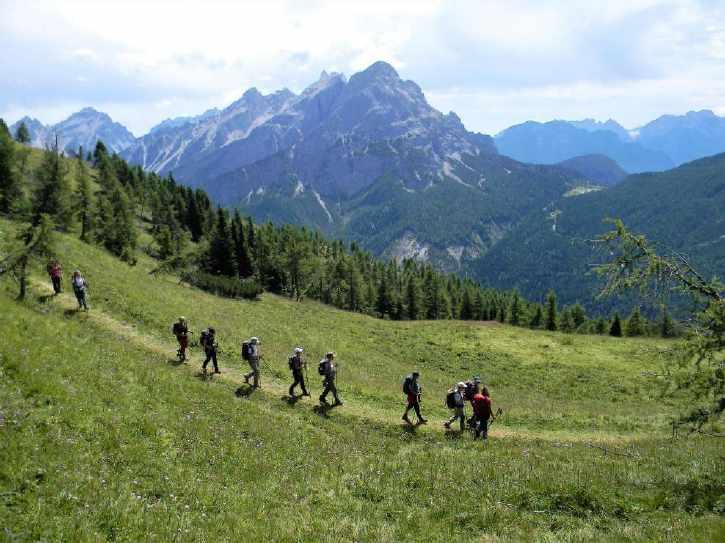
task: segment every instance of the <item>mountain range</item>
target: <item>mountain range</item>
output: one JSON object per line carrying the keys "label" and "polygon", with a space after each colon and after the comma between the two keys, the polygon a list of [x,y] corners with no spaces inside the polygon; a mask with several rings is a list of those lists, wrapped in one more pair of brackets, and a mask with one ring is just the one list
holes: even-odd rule
{"label": "mountain range", "polygon": [[113,121],[109,115],[89,107],[87,107],[54,125],[44,125],[36,119],[25,117],[19,120],[10,127],[12,134],[16,132],[21,123],[25,123],[31,138],[31,145],[42,148],[48,145],[55,136],[57,136],[60,148],[68,152],[77,152],[81,146],[86,150],[93,150],[98,140],[102,141],[110,151],[119,153],[135,143],[136,139],[130,131],[119,123]]}
{"label": "mountain range", "polygon": [[[681,248],[692,242],[710,272],[722,264],[719,239],[705,223],[722,214],[708,203],[707,195],[721,199],[725,165],[721,159],[693,169],[688,165],[669,170],[684,161],[725,150],[725,120],[708,111],[663,117],[631,131],[612,120],[529,122],[506,129],[494,138],[467,130],[456,113],[443,113],[430,106],[417,83],[403,80],[389,63],[378,62],[348,78],[341,74],[323,72],[318,80],[298,95],[286,89],[264,95],[253,87],[226,108],[209,110],[200,115],[165,120],[137,139],[106,115],[87,108],[52,128],[25,118],[35,145],[57,131],[67,149],[91,148],[97,138],[131,162],[194,187],[203,187],[218,204],[238,208],[259,220],[306,225],[362,246],[380,256],[426,260],[445,270],[466,274],[499,286],[519,288],[533,299],[556,287],[565,303],[578,300],[594,309],[592,278],[586,274],[592,256],[572,241],[601,231],[602,218],[619,215],[658,240]],[[675,229],[708,233],[687,238],[670,230]],[[655,228],[660,213],[664,213],[670,229]],[[630,175],[626,172],[664,171],[660,174]]]}

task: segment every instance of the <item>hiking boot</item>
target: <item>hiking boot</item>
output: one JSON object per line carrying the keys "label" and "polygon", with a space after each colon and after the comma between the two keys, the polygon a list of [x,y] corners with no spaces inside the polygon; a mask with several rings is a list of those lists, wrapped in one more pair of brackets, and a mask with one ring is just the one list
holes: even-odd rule
{"label": "hiking boot", "polygon": [[322,397],[320,397],[319,400],[320,404],[323,405],[329,405],[326,399]]}
{"label": "hiking boot", "polygon": [[306,392],[301,395],[303,396],[307,396],[307,397],[311,396],[310,393]]}
{"label": "hiking boot", "polygon": [[447,429],[450,429],[451,425],[450,422],[444,422],[443,426]]}
{"label": "hiking boot", "polygon": [[221,371],[217,370],[215,370],[214,373],[217,374],[221,374]]}
{"label": "hiking boot", "polygon": [[401,419],[407,423],[412,425],[412,423],[407,415],[404,415],[400,418],[403,418]]}
{"label": "hiking boot", "polygon": [[338,400],[335,400],[335,403],[334,401],[333,406],[340,406],[344,405],[342,401]]}
{"label": "hiking boot", "polygon": [[419,418],[418,424],[426,424],[428,422],[427,419],[421,418],[420,420]]}
{"label": "hiking boot", "polygon": [[248,385],[250,384],[250,380],[249,382],[250,377],[246,375],[245,374],[244,379],[245,383]]}

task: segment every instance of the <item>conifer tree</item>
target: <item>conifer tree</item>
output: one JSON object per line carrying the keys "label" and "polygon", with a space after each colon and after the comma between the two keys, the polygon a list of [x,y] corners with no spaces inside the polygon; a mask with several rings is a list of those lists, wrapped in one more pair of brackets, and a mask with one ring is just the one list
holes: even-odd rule
{"label": "conifer tree", "polygon": [[535,304],[535,309],[529,322],[529,327],[535,329],[541,328],[544,318],[543,313],[543,309],[540,303]]}
{"label": "conifer tree", "polygon": [[415,320],[419,319],[422,313],[422,296],[420,287],[415,277],[411,276],[407,281],[406,290],[406,315],[409,320]]}
{"label": "conifer tree", "polygon": [[509,310],[509,321],[511,325],[517,326],[520,324],[522,311],[520,295],[517,291],[514,291],[512,295]]}
{"label": "conifer tree", "polygon": [[15,139],[20,143],[26,145],[30,143],[31,137],[27,126],[23,120],[16,130]]}
{"label": "conifer tree", "polygon": [[80,226],[80,239],[84,241],[89,241],[93,226],[93,211],[92,192],[87,168],[83,160],[83,154],[80,152],[79,157],[76,161],[76,187],[74,207]]}
{"label": "conifer tree", "polygon": [[4,119],[0,118],[0,135],[4,135],[12,139],[12,136],[8,127]]}
{"label": "conifer tree", "polygon": [[640,336],[644,334],[644,325],[640,310],[638,306],[633,309],[633,310],[627,322],[626,329],[626,336],[633,337]]}
{"label": "conifer tree", "polygon": [[107,149],[104,143],[100,140],[97,140],[95,148],[93,154],[93,162],[96,167],[99,167],[101,163],[105,160],[109,158]]}
{"label": "conifer tree", "polygon": [[463,290],[461,306],[459,317],[462,320],[471,320],[473,317],[473,302],[469,288],[464,288]]}
{"label": "conifer tree", "polygon": [[580,329],[587,321],[587,317],[584,309],[578,301],[574,306],[571,307],[571,316],[573,320],[574,328],[576,330]]}
{"label": "conifer tree", "polygon": [[660,318],[659,321],[659,335],[663,338],[669,338],[675,336],[675,329],[673,320],[670,316],[666,306],[662,305]]}
{"label": "conifer tree", "polygon": [[206,271],[216,275],[224,275],[229,276],[236,275],[233,257],[234,251],[228,226],[226,211],[222,208],[217,209],[217,219],[204,264]]}
{"label": "conifer tree", "polygon": [[572,312],[571,308],[567,307],[561,313],[559,317],[559,328],[562,332],[569,333],[573,332],[576,328],[574,318],[573,320]]}
{"label": "conifer tree", "polygon": [[14,169],[16,157],[15,156],[15,145],[8,133],[7,126],[5,130],[0,130],[0,213],[6,214],[12,212],[16,204],[22,196],[19,180]]}
{"label": "conifer tree", "polygon": [[608,324],[606,320],[605,319],[600,317],[595,322],[594,326],[594,330],[596,334],[603,335],[607,333],[607,328]]}
{"label": "conifer tree", "polygon": [[57,136],[54,143],[44,151],[42,161],[36,173],[37,183],[32,201],[32,220],[34,224],[38,225],[43,214],[47,214],[52,217],[59,229],[67,230],[72,222],[72,210],[70,204],[70,189],[66,174],[67,170],[64,160],[59,151]]}
{"label": "conifer tree", "polygon": [[52,220],[48,214],[42,214],[36,224],[32,224],[20,232],[16,239],[17,243],[8,250],[7,255],[0,263],[0,275],[11,272],[18,283],[19,287],[18,299],[23,300],[27,295],[28,278],[31,266],[35,263],[39,263],[51,256],[53,249],[53,227]]}
{"label": "conifer tree", "polygon": [[551,331],[555,331],[558,329],[557,316],[557,301],[555,292],[551,289],[547,295],[546,303],[547,301],[547,307],[545,325],[545,329]]}
{"label": "conifer tree", "polygon": [[622,329],[621,320],[619,314],[615,312],[609,331],[609,335],[613,337],[622,337]]}

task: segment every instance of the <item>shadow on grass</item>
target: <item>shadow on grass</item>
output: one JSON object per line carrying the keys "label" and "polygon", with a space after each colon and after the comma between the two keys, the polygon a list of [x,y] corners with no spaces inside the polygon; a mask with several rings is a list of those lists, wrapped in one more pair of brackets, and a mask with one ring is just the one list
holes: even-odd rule
{"label": "shadow on grass", "polygon": [[251,395],[254,391],[254,387],[250,385],[243,385],[238,388],[237,388],[235,392],[235,396],[239,398],[245,398],[251,396]]}
{"label": "shadow on grass", "polygon": [[76,315],[80,313],[82,311],[78,308],[74,308],[70,309],[65,309],[62,314],[66,317],[71,317]]}
{"label": "shadow on grass", "polygon": [[38,303],[42,304],[46,304],[56,296],[55,294],[48,294],[46,295],[41,295],[37,297],[37,299]]}
{"label": "shadow on grass", "polygon": [[180,360],[177,358],[171,358],[167,359],[167,361],[168,364],[174,366],[179,366],[184,364],[185,362]]}
{"label": "shadow on grass", "polygon": [[293,406],[304,397],[299,396],[293,395],[294,396],[287,395],[283,395],[282,397],[281,395],[281,400],[287,403],[288,405]]}
{"label": "shadow on grass", "polygon": [[313,407],[313,412],[324,418],[329,418],[329,413],[333,408],[333,406],[329,404],[320,404]]}

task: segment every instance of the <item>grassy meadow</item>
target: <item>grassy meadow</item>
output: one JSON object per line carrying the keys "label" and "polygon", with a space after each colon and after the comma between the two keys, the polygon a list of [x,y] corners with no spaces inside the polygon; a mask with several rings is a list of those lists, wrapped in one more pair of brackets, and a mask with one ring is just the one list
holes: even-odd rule
{"label": "grassy meadow", "polygon": [[[267,294],[255,302],[221,299],[179,283],[175,277],[149,275],[155,263],[143,256],[133,268],[68,236],[59,236],[58,250],[66,275],[66,293],[54,298],[43,270],[37,269],[29,301],[15,302],[15,285],[4,278],[0,288],[0,541],[485,541],[715,541],[725,539],[725,449],[722,440],[702,435],[673,437],[669,420],[687,405],[687,397],[662,397],[660,356],[667,341],[570,335],[529,330],[492,323],[383,321],[310,302],[298,303]],[[494,424],[487,443],[443,429],[447,386],[480,374],[505,414]],[[206,380],[200,375],[201,352],[194,348],[188,365],[176,362],[171,323],[184,314],[194,331],[213,325],[221,345],[221,376]],[[321,389],[316,364],[326,350],[336,350],[340,363],[338,385],[345,406],[322,412],[314,407]],[[423,410],[430,424],[412,429],[402,424],[402,378],[418,368],[424,389]],[[287,402],[287,356],[296,345],[306,348],[313,397]],[[250,394],[240,377],[247,369],[238,356],[240,341],[254,334],[263,339],[262,390]],[[68,279],[76,266],[83,270],[90,284],[90,312],[77,314]],[[9,222],[0,222],[1,235],[8,236]]]}

